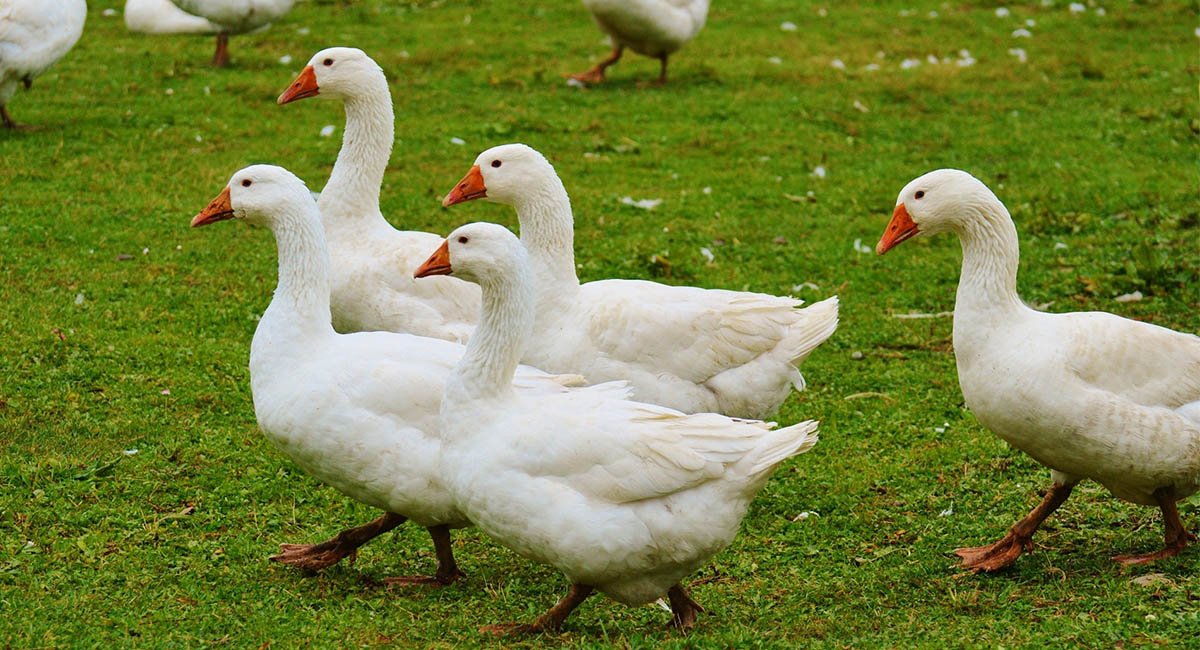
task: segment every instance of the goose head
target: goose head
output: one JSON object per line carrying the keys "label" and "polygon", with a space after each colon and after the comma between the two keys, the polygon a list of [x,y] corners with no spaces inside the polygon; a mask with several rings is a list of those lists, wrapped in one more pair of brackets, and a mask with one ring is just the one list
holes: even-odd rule
{"label": "goose head", "polygon": [[225,189],[191,220],[191,227],[199,227],[230,219],[238,219],[257,225],[272,226],[282,215],[295,212],[288,207],[303,209],[305,201],[312,203],[312,198],[303,182],[288,170],[272,165],[253,165],[240,170],[233,175]]}
{"label": "goose head", "polygon": [[553,167],[541,153],[524,144],[507,144],[491,148],[479,154],[469,172],[447,195],[442,202],[445,207],[476,199],[481,199],[505,205],[514,206],[526,198],[539,194],[546,188],[562,187]]}
{"label": "goose head", "polygon": [[376,62],[359,49],[343,47],[332,47],[317,52],[290,86],[279,96],[277,103],[281,105],[302,99],[318,96],[327,98],[344,99],[360,94],[372,79],[383,79],[383,72]]}
{"label": "goose head", "polygon": [[479,284],[492,279],[511,277],[523,264],[527,264],[527,257],[524,247],[516,236],[505,227],[493,223],[477,222],[462,226],[451,233],[443,243],[414,273],[415,279],[436,275],[452,275],[461,279]]}
{"label": "goose head", "polygon": [[994,194],[979,180],[967,172],[954,169],[940,169],[925,174],[909,182],[900,193],[891,219],[876,247],[877,254],[882,255],[904,241],[918,235],[928,235],[961,230],[983,207],[999,203]]}

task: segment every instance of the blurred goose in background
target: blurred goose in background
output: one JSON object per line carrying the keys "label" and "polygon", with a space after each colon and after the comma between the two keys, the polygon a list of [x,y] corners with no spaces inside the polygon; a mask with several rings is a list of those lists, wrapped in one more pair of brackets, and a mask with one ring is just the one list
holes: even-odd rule
{"label": "blurred goose in background", "polygon": [[125,24],[130,31],[149,34],[218,34],[222,28],[205,18],[187,13],[179,8],[170,0],[127,0],[124,11]]}
{"label": "blurred goose in background", "polygon": [[333,263],[332,311],[334,327],[341,332],[385,330],[466,342],[478,316],[479,290],[475,285],[452,278],[435,278],[416,283],[411,274],[443,239],[431,233],[397,230],[386,221],[380,210],[380,191],[394,141],[394,113],[387,81],[381,68],[361,50],[336,46],[316,53],[297,78],[277,100],[280,105],[310,97],[341,100],[346,108],[346,123],[342,146],[330,177],[318,200]]}
{"label": "blurred goose in background", "polygon": [[666,84],[669,56],[694,38],[704,26],[710,4],[709,0],[582,0],[584,4],[601,30],[609,36],[613,49],[609,56],[589,70],[570,76],[575,80],[592,84],[604,81],[606,69],[618,61],[627,47],[640,54],[661,60],[661,69],[657,84]]}
{"label": "blurred goose in background", "polygon": [[295,0],[170,0],[178,8],[189,14],[201,17],[218,26],[216,48],[212,62],[215,67],[225,67],[228,63],[228,36],[255,31],[277,21],[291,10]]}
{"label": "blurred goose in background", "polygon": [[30,89],[34,78],[40,75],[70,51],[81,36],[87,13],[86,0],[0,0],[0,120],[7,129],[17,127],[6,106],[21,84]]}
{"label": "blurred goose in background", "polygon": [[532,633],[555,629],[595,590],[625,604],[638,605],[668,597],[675,627],[690,628],[701,609],[679,582],[732,541],[751,501],[780,462],[817,444],[817,422],[809,421],[776,430],[771,423],[735,419],[711,413],[689,415],[664,407],[631,401],[626,383],[616,382],[537,395],[512,390],[512,379],[523,350],[544,345],[548,341],[531,333],[535,314],[533,278],[525,248],[511,232],[496,224],[476,223],[457,228],[415,275],[453,274],[482,286],[482,312],[477,330],[447,385],[441,409],[442,453],[439,467],[457,506],[488,535],[524,557],[560,569],[572,584],[568,595],[532,624],[490,626],[486,632]]}
{"label": "blurred goose in background", "polygon": [[540,153],[520,143],[494,147],[480,154],[465,178],[445,197],[444,206],[479,199],[515,207],[520,225],[520,237],[532,258],[537,296],[534,338],[540,345],[530,347],[522,361],[551,372],[576,372],[592,381],[629,380],[636,398],[689,413],[714,412],[736,417],[763,418],[773,413],[794,389],[803,390],[804,380],[796,366],[835,331],[838,321],[838,301],[835,296],[801,310],[802,300],[756,293],[675,286],[640,280],[603,280],[579,284],[573,249],[573,216],[569,197],[553,167]]}
{"label": "blurred goose in background", "polygon": [[[225,189],[191,221],[193,228],[232,218],[267,227],[274,233],[278,248],[279,279],[271,302],[257,325],[250,351],[251,386],[257,423],[268,438],[306,472],[356,500],[386,513],[368,524],[344,532],[323,544],[285,545],[275,560],[314,571],[353,556],[360,545],[410,519],[430,531],[439,563],[435,576],[387,578],[389,584],[447,584],[461,577],[450,546],[450,528],[468,525],[466,518],[455,508],[436,467],[441,441],[438,418],[444,384],[465,350],[461,345],[430,338],[384,332],[337,334],[330,325],[330,263],[318,210],[303,182],[283,168],[258,164],[236,172]],[[580,381],[579,377],[553,377],[523,366],[516,372],[516,394],[542,395]]]}
{"label": "blurred goose in background", "polygon": [[1119,498],[1163,511],[1166,543],[1160,552],[1114,558],[1125,564],[1138,564],[1178,555],[1195,537],[1184,529],[1176,504],[1200,489],[1200,337],[1102,312],[1044,313],[1024,305],[1015,289],[1020,250],[1015,226],[1006,208],[984,184],[966,172],[944,168],[914,179],[901,191],[891,220],[876,249],[881,255],[912,236],[951,232],[959,236],[964,254],[953,319],[953,342],[961,388],[968,407],[986,427],[1051,470],[1052,484],[1042,503],[995,544],[957,550],[963,567],[978,571],[995,571],[1011,565],[1021,553],[1032,549],[1032,536],[1042,522],[1067,499],[1075,485],[1083,479],[1094,479]]}

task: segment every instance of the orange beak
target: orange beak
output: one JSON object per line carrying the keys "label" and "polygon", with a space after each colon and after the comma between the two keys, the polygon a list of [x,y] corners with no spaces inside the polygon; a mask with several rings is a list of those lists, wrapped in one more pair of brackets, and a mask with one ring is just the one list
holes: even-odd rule
{"label": "orange beak", "polygon": [[294,81],[277,99],[277,105],[283,105],[298,100],[319,95],[319,88],[313,67],[308,64]]}
{"label": "orange beak", "polygon": [[906,240],[918,234],[918,227],[908,213],[904,203],[900,203],[895,209],[892,217],[883,235],[875,248],[877,255],[882,255]]}
{"label": "orange beak", "polygon": [[234,217],[234,211],[231,205],[230,196],[230,190],[228,186],[222,190],[220,194],[209,203],[203,210],[193,217],[191,223],[191,227],[197,227],[207,225],[221,221],[230,219]]}
{"label": "orange beak", "polygon": [[435,275],[450,275],[452,271],[448,245],[448,239],[414,272],[414,278],[422,278]]}
{"label": "orange beak", "polygon": [[474,165],[461,181],[447,194],[442,203],[445,208],[463,202],[486,197],[487,195],[485,183],[478,165]]}

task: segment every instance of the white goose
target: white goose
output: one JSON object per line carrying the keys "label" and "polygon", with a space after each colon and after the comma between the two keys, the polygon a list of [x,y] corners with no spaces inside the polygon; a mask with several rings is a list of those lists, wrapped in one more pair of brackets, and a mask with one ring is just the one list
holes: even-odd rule
{"label": "white goose", "polygon": [[456,230],[417,272],[417,276],[451,273],[482,285],[482,306],[479,325],[446,388],[441,414],[443,444],[440,469],[459,509],[490,536],[528,559],[557,567],[571,582],[570,594],[532,624],[492,626],[490,632],[535,632],[558,628],[574,608],[596,589],[625,604],[639,605],[667,595],[676,625],[687,629],[701,610],[678,582],[731,542],[752,499],[779,463],[816,445],[816,421],[773,430],[773,423],[738,420],[715,414],[686,415],[672,409],[631,401],[623,381],[535,396],[514,391],[510,384],[523,349],[543,343],[531,334],[534,317],[533,281],[524,247],[508,230],[494,224],[474,223]]}
{"label": "white goose", "polygon": [[185,12],[206,19],[219,27],[212,65],[222,68],[228,64],[228,39],[230,35],[242,34],[264,28],[277,21],[291,10],[295,0],[171,0],[172,3]]}
{"label": "white goose", "polygon": [[124,9],[124,19],[127,29],[133,32],[149,34],[218,34],[222,28],[205,18],[187,13],[178,7],[170,0],[127,0]]}
{"label": "white goose", "polygon": [[[257,420],[265,435],[302,469],[352,498],[385,511],[382,517],[318,545],[285,545],[275,560],[310,569],[327,567],[350,555],[365,542],[409,519],[429,529],[437,551],[438,567],[435,576],[389,578],[391,584],[448,584],[460,576],[451,551],[448,530],[468,523],[454,506],[435,466],[440,447],[438,415],[444,384],[464,351],[460,344],[386,331],[339,335],[331,328],[329,307],[330,265],[318,211],[302,181],[280,167],[257,165],[238,171],[218,197],[192,220],[193,227],[233,218],[268,227],[275,233],[279,254],[279,281],[272,300],[255,331],[250,354],[251,386]],[[532,395],[555,391],[579,378],[552,377],[523,366],[517,373],[517,394]]]}
{"label": "white goose", "polygon": [[1175,503],[1200,489],[1200,338],[1102,312],[1046,313],[1027,308],[1015,291],[1019,254],[1017,233],[1007,209],[983,183],[964,171],[945,169],[931,172],[912,181],[900,193],[893,216],[876,249],[880,255],[914,235],[953,232],[962,240],[963,261],[954,314],[953,339],[960,383],[967,404],[982,424],[1050,469],[1052,484],[1042,503],[993,545],[956,550],[964,567],[979,571],[996,571],[1012,564],[1023,551],[1032,550],[1032,536],[1043,520],[1065,501],[1080,479],[1094,479],[1120,499],[1161,508],[1165,527],[1165,548],[1155,553],[1117,557],[1124,564],[1137,564],[1177,555],[1194,537],[1184,529]]}
{"label": "white goose", "polygon": [[448,277],[415,283],[411,273],[443,239],[431,233],[395,230],[383,217],[379,204],[380,191],[394,139],[394,115],[386,78],[377,64],[359,49],[336,47],[315,54],[292,85],[278,98],[280,105],[313,96],[343,100],[346,111],[346,126],[342,147],[330,178],[318,199],[334,265],[332,308],[335,329],[341,332],[387,330],[464,342],[472,331],[478,310],[479,292],[477,286]]}
{"label": "white goose", "polygon": [[0,120],[6,128],[17,128],[16,124],[7,109],[7,104],[20,85],[30,88],[34,78],[40,75],[72,49],[81,36],[87,13],[86,0],[0,0]]}
{"label": "white goose", "polygon": [[524,362],[552,372],[578,372],[593,382],[629,379],[637,399],[689,412],[716,412],[737,417],[761,418],[771,415],[795,388],[801,391],[805,383],[796,365],[836,330],[839,307],[836,296],[800,310],[801,300],[756,293],[671,286],[640,280],[606,280],[579,284],[573,252],[573,218],[568,195],[552,166],[537,151],[518,143],[491,148],[480,155],[466,177],[443,200],[447,206],[478,198],[515,207],[520,224],[521,240],[530,252],[537,284],[537,317],[534,332],[539,344],[527,350]]}
{"label": "white goose", "polygon": [[604,79],[606,69],[620,59],[626,47],[640,54],[661,60],[661,69],[657,84],[667,83],[668,57],[694,38],[704,26],[710,4],[709,0],[582,0],[601,30],[609,36],[613,49],[609,56],[587,71],[570,76],[574,79],[587,83],[601,83]]}

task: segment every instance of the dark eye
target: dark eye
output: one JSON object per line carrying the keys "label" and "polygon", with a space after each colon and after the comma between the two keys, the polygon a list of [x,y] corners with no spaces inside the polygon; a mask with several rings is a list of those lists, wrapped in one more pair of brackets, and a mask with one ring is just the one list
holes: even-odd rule
{"label": "dark eye", "polygon": [[242,187],[250,187],[252,184],[252,180],[248,179],[246,179],[241,182]]}
{"label": "dark eye", "polygon": [[468,243],[469,239],[467,236],[460,236],[457,241],[461,244],[465,244]]}
{"label": "dark eye", "polygon": [[496,168],[497,168],[501,167],[502,163],[502,161],[498,160],[493,160],[491,163],[491,167]]}
{"label": "dark eye", "polygon": [[327,58],[322,61],[324,66],[328,67],[333,65],[334,61],[335,60],[331,58]]}
{"label": "dark eye", "polygon": [[914,195],[915,200],[916,199],[920,199],[924,197],[926,193],[922,190],[918,190]]}

